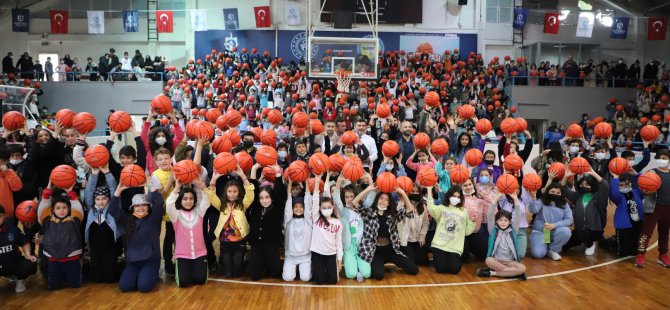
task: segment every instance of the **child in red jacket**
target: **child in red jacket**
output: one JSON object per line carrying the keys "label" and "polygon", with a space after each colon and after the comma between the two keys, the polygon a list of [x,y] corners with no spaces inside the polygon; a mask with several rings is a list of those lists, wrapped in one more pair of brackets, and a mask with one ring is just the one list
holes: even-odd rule
{"label": "child in red jacket", "polygon": [[10,148],[6,145],[0,145],[0,205],[4,207],[5,213],[9,218],[14,216],[14,206],[13,192],[20,191],[23,187],[23,183],[16,173],[8,167],[10,156]]}

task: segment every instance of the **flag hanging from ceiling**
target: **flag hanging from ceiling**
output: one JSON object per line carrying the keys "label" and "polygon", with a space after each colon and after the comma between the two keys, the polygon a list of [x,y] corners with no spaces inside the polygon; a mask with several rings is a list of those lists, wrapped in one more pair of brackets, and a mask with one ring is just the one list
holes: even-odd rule
{"label": "flag hanging from ceiling", "polygon": [[285,20],[287,25],[294,26],[301,25],[300,5],[298,3],[289,1],[285,3]]}
{"label": "flag hanging from ceiling", "polygon": [[629,23],[629,17],[615,17],[613,23],[611,27],[610,36],[611,39],[625,39],[627,38],[627,34]]}
{"label": "flag hanging from ceiling", "polygon": [[87,11],[88,25],[88,33],[91,34],[102,34],[105,32],[104,21],[104,12],[102,11]]}
{"label": "flag hanging from ceiling", "polygon": [[518,7],[514,9],[514,18],[513,25],[514,29],[523,30],[527,21],[528,14],[528,10],[526,9]]}
{"label": "flag hanging from ceiling", "polygon": [[254,7],[255,19],[257,28],[264,28],[271,27],[271,23],[270,8],[269,6],[260,6],[258,7]]}
{"label": "flag hanging from ceiling", "polygon": [[138,11],[123,11],[123,23],[124,31],[127,32],[138,32],[139,25],[138,24]]}
{"label": "flag hanging from ceiling", "polygon": [[50,15],[51,33],[61,33],[63,34],[68,33],[68,18],[69,14],[68,11],[60,10],[51,10]]}
{"label": "flag hanging from ceiling", "polygon": [[207,20],[206,11],[203,9],[196,9],[191,11],[191,20],[193,31],[207,31]]}
{"label": "flag hanging from ceiling", "polygon": [[668,27],[667,25],[668,17],[649,17],[648,22],[648,40],[665,40]]}
{"label": "flag hanging from ceiling", "polygon": [[583,12],[579,14],[578,21],[576,29],[576,37],[582,37],[591,38],[593,30],[595,18],[594,14],[590,12]]}
{"label": "flag hanging from ceiling", "polygon": [[157,11],[155,12],[157,27],[157,31],[160,33],[172,33],[173,31],[173,12],[171,11]]}
{"label": "flag hanging from ceiling", "polygon": [[238,12],[237,8],[232,8],[228,9],[223,9],[224,21],[224,29],[227,30],[235,30],[239,29],[239,25]]}
{"label": "flag hanging from ceiling", "polygon": [[29,32],[29,10],[25,9],[12,9],[12,32]]}
{"label": "flag hanging from ceiling", "polygon": [[559,30],[559,13],[545,13],[544,20],[544,33],[555,34],[557,34]]}

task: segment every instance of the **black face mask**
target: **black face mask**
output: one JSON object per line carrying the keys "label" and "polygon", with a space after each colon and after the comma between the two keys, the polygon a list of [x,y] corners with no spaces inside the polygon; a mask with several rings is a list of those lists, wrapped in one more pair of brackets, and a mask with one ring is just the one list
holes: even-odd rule
{"label": "black face mask", "polygon": [[488,166],[489,164],[489,166],[494,164],[494,160],[485,160],[485,162]]}
{"label": "black face mask", "polygon": [[591,188],[579,187],[578,189],[579,193],[582,193],[583,194],[591,192]]}
{"label": "black face mask", "polygon": [[552,201],[556,203],[560,202],[562,201],[562,197],[559,195],[551,194],[547,194],[546,196],[547,200]]}
{"label": "black face mask", "polygon": [[253,147],[254,142],[252,141],[243,141],[243,146],[248,149]]}

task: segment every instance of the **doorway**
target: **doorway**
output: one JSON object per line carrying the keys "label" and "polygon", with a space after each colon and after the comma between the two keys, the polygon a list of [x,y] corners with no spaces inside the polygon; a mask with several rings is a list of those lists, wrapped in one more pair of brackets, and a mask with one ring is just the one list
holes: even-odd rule
{"label": "doorway", "polygon": [[38,58],[39,62],[42,64],[44,72],[45,72],[45,81],[59,81],[59,74],[51,74],[51,76],[46,76],[46,63],[48,58],[50,58],[52,66],[53,72],[57,71],[57,67],[59,63],[59,54],[55,53],[39,53]]}

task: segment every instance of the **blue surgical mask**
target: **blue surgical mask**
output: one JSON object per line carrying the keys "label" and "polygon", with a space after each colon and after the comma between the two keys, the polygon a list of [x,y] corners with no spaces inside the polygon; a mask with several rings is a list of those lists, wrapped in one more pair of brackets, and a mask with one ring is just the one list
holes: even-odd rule
{"label": "blue surgical mask", "polygon": [[279,158],[283,159],[286,158],[287,154],[287,152],[285,151],[278,151],[278,154]]}
{"label": "blue surgical mask", "polygon": [[484,184],[488,184],[490,181],[490,177],[488,176],[480,176],[478,179],[479,183]]}

